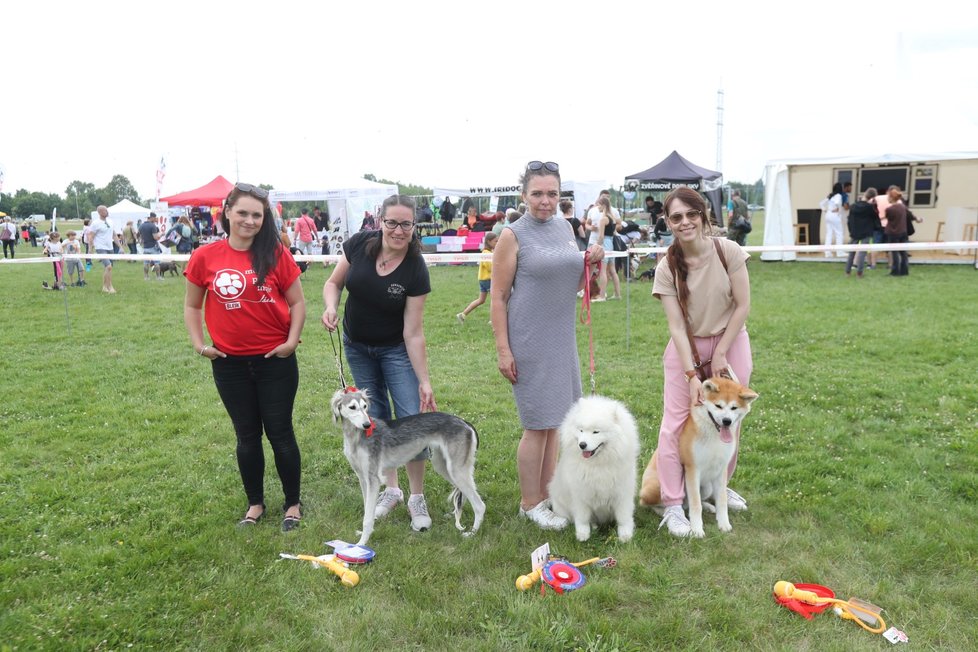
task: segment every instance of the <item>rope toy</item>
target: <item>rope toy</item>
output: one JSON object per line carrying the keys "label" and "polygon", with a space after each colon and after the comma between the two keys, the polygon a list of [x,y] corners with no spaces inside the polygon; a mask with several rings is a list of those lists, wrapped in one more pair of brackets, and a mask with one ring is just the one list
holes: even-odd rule
{"label": "rope toy", "polygon": [[880,613],[880,608],[857,598],[851,598],[847,601],[835,598],[833,590],[817,585],[795,584],[785,581],[779,581],[774,585],[773,594],[778,603],[810,620],[813,618],[813,613],[818,613],[833,605],[835,613],[844,620],[851,620],[868,632],[881,635],[887,627]]}

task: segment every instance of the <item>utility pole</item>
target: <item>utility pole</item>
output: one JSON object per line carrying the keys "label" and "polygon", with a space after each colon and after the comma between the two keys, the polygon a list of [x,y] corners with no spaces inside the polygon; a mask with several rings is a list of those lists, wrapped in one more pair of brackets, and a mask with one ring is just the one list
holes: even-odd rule
{"label": "utility pole", "polygon": [[724,96],[724,92],[722,86],[717,92],[717,121],[716,150],[716,170],[722,173],[722,148],[723,126]]}

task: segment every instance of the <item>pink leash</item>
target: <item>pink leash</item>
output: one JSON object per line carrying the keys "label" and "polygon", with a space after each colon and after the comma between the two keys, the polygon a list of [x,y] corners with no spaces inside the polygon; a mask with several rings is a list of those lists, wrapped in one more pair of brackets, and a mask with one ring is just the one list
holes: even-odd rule
{"label": "pink leash", "polygon": [[[583,298],[580,317],[580,321],[588,326],[589,348],[589,362],[590,384],[591,394],[595,393],[596,382],[595,375],[595,370],[596,366],[595,361],[593,337],[593,329],[591,317],[591,294],[590,290],[592,277],[601,273],[602,265],[600,261],[596,263],[592,263],[590,259],[590,252],[586,251],[584,255],[584,272],[585,280],[583,292]],[[597,267],[594,270],[592,266]]]}

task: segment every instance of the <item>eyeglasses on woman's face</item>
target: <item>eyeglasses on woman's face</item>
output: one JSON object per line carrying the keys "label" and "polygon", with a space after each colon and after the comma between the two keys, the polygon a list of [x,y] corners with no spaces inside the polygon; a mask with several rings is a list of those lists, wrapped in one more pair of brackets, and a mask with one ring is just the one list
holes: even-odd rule
{"label": "eyeglasses on woman's face", "polygon": [[550,172],[554,172],[555,173],[559,171],[559,166],[557,163],[550,161],[546,162],[538,161],[532,161],[527,164],[526,169],[532,171],[538,171],[545,169]]}
{"label": "eyeglasses on woman's face", "polygon": [[668,220],[671,225],[679,225],[683,220],[685,218],[691,222],[694,222],[702,217],[702,211],[696,209],[692,209],[685,212],[676,212],[668,215]]}
{"label": "eyeglasses on woman's face", "polygon": [[399,221],[388,219],[382,221],[385,227],[392,231],[393,231],[399,228],[404,232],[409,232],[413,230],[415,223],[411,221]]}

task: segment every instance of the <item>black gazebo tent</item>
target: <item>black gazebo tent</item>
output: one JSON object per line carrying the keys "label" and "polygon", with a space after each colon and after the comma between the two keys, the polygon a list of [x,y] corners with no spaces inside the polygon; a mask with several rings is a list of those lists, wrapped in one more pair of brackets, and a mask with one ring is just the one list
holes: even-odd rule
{"label": "black gazebo tent", "polygon": [[674,151],[670,155],[654,166],[644,171],[627,176],[625,182],[638,182],[637,190],[641,191],[668,192],[679,186],[686,185],[698,191],[707,197],[711,204],[714,217],[719,224],[723,225],[722,173],[695,165]]}

